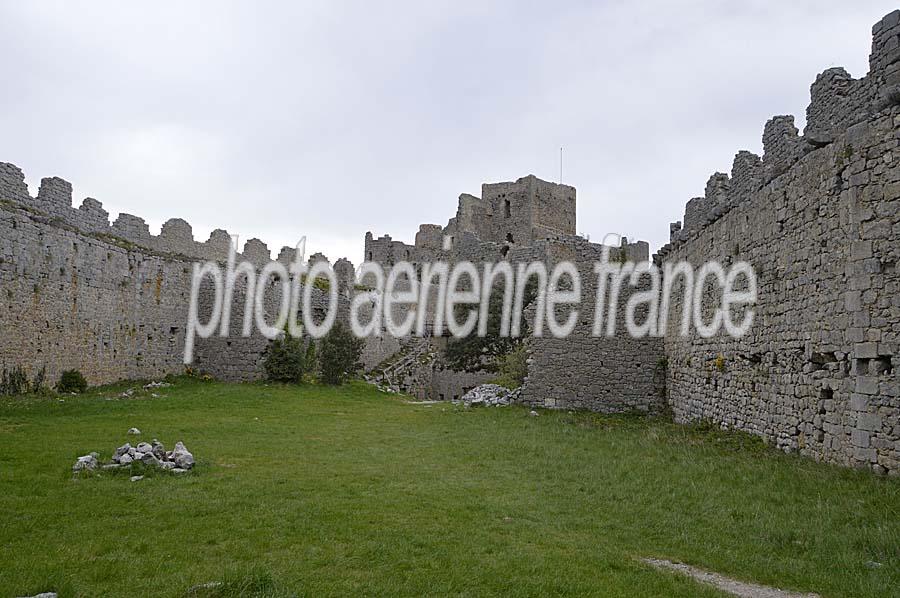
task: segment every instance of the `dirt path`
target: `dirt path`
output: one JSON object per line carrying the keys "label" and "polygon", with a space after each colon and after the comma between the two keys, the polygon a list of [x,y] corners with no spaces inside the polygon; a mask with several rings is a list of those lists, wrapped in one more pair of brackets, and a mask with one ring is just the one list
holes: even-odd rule
{"label": "dirt path", "polygon": [[706,571],[687,565],[666,560],[649,558],[642,558],[641,561],[657,568],[675,571],[689,576],[700,582],[713,586],[720,590],[742,598],[820,598],[818,594],[810,593],[795,593],[771,587],[747,583],[732,579],[716,573]]}

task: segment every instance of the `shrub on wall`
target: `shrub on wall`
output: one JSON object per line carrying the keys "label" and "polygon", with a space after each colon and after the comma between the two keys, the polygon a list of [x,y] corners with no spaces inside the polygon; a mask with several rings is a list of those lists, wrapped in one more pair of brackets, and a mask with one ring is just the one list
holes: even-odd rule
{"label": "shrub on wall", "polygon": [[61,393],[83,393],[87,388],[87,383],[84,377],[80,371],[76,369],[63,371],[60,380],[57,385],[57,391]]}
{"label": "shrub on wall", "polygon": [[301,383],[304,369],[304,350],[301,338],[291,336],[287,329],[282,334],[272,341],[266,351],[263,362],[263,366],[268,380],[276,382],[295,383]]}
{"label": "shrub on wall", "polygon": [[[455,371],[479,371],[498,372],[505,357],[521,347],[523,340],[529,333],[529,326],[524,312],[537,296],[537,280],[533,277],[528,280],[524,289],[521,316],[521,333],[519,337],[501,336],[503,297],[503,285],[499,283],[492,288],[488,306],[486,334],[482,337],[477,334],[477,328],[467,337],[451,339],[447,346],[446,357],[448,365]],[[457,304],[455,314],[458,321],[463,321],[472,306]]]}
{"label": "shrub on wall", "polygon": [[328,384],[340,384],[351,376],[360,366],[359,360],[363,345],[362,339],[356,338],[349,329],[343,326],[340,322],[337,322],[321,341],[319,349],[319,361],[320,373],[322,381]]}
{"label": "shrub on wall", "polygon": [[498,377],[495,381],[495,383],[510,389],[518,388],[522,385],[527,374],[527,360],[528,356],[524,344],[521,343],[498,360]]}
{"label": "shrub on wall", "polygon": [[19,395],[29,393],[30,387],[28,377],[24,369],[20,366],[16,366],[9,370],[4,367],[2,371],[2,376],[0,376],[0,395],[7,396]]}
{"label": "shrub on wall", "polygon": [[318,363],[316,349],[316,344],[314,340],[310,339],[307,345],[305,356],[305,368],[309,378],[314,380],[318,373]]}
{"label": "shrub on wall", "polygon": [[46,367],[42,367],[35,375],[33,379],[29,381],[28,375],[22,366],[15,366],[10,370],[4,367],[0,376],[0,396],[10,396],[21,395],[29,393],[43,393],[49,390],[46,384]]}

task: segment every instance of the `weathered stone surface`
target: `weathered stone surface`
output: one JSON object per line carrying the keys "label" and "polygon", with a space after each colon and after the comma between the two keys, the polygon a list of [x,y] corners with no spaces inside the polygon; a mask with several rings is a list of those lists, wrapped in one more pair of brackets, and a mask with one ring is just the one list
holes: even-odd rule
{"label": "weathered stone surface", "polygon": [[72,468],[73,472],[79,472],[85,470],[93,470],[97,468],[98,464],[98,460],[96,455],[93,452],[92,454],[79,457],[78,458]]}
{"label": "weathered stone surface", "polygon": [[459,401],[453,401],[469,406],[505,406],[514,403],[519,397],[521,391],[513,391],[508,388],[495,384],[483,384],[474,388],[462,396]]}
{"label": "weathered stone surface", "polygon": [[137,452],[142,454],[151,453],[153,448],[152,445],[146,442],[141,442],[134,448]]}
{"label": "weathered stone surface", "polygon": [[123,446],[117,447],[114,453],[113,460],[118,462],[121,458],[121,457],[129,455],[132,449],[130,443],[125,443]]}
{"label": "weathered stone surface", "polygon": [[154,439],[151,445],[152,446],[151,451],[156,458],[160,460],[165,460],[166,456],[165,448],[163,444]]}
{"label": "weathered stone surface", "polygon": [[191,469],[194,464],[194,457],[186,448],[183,443],[179,441],[176,444],[172,452],[171,459],[179,469]]}
{"label": "weathered stone surface", "polygon": [[[757,273],[758,300],[754,325],[746,336],[738,339],[719,335],[706,339],[693,334],[681,338],[673,328],[673,317],[665,338],[667,398],[678,421],[703,419],[760,435],[779,448],[846,465],[871,467],[876,472],[896,472],[900,458],[900,427],[896,426],[900,401],[888,392],[898,380],[896,341],[900,332],[898,304],[893,300],[900,285],[897,210],[900,205],[900,160],[900,107],[896,104],[874,106],[888,66],[896,61],[885,58],[889,45],[896,45],[896,32],[875,35],[870,63],[874,66],[868,77],[852,81],[842,69],[829,69],[814,83],[807,127],[812,139],[796,136],[791,119],[776,116],[764,132],[766,177],[761,188],[747,191],[726,213],[662,248],[656,258],[661,265],[685,260],[695,266],[710,261],[746,260]],[[715,297],[704,295],[702,310],[709,315]],[[673,301],[671,314],[680,314],[684,300]]]}
{"label": "weathered stone surface", "polygon": [[140,457],[140,461],[146,465],[151,466],[159,466],[160,462],[155,455],[151,452],[146,452]]}

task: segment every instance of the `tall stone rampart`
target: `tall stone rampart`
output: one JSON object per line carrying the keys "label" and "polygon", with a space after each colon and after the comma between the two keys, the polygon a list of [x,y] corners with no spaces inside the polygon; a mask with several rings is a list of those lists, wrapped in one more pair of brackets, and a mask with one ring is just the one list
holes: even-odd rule
{"label": "tall stone rampart", "polygon": [[[672,243],[661,250],[656,260],[663,265],[686,260],[696,267],[712,259],[727,265],[741,259],[752,264],[759,288],[754,323],[745,337],[679,335],[684,294],[676,294],[665,339],[668,399],[678,421],[705,419],[726,427],[754,432],[787,451],[797,451],[821,460],[891,472],[900,472],[900,293],[900,110],[898,90],[900,12],[895,11],[875,25],[869,75],[854,81],[842,68],[827,69],[813,82],[804,136],[800,136],[790,116],[776,116],[766,124],[763,136],[764,154],[760,161],[744,152],[739,153],[730,179],[715,174],[705,198],[688,202],[683,229],[673,226]],[[709,319],[721,293],[706,290],[703,312]]]}
{"label": "tall stone rampart", "polygon": [[[0,344],[0,367],[23,367],[32,377],[45,367],[47,383],[54,383],[64,369],[79,369],[92,385],[126,379],[145,379],[183,371],[183,356],[194,261],[205,260],[226,261],[232,240],[228,232],[217,228],[206,242],[195,242],[190,224],[177,217],[164,222],[159,235],[151,235],[143,218],[123,213],[111,224],[101,202],[87,197],[77,209],[72,207],[72,185],[57,177],[43,179],[37,197],[30,196],[21,170],[12,164],[0,163],[0,300],[0,320],[5,333]],[[220,378],[246,380],[262,376],[261,357],[269,342],[255,330],[250,338],[199,340],[196,347],[197,364]],[[235,260],[246,259],[258,269],[271,260],[270,250],[259,239],[249,239]],[[271,283],[264,300],[264,310],[270,322],[277,312],[281,286]],[[233,299],[232,317],[241,318],[244,311],[244,297],[240,283]],[[311,292],[315,306],[327,305],[327,294],[315,287]],[[294,248],[284,247],[277,260],[287,264],[294,260]],[[340,301],[341,313],[346,315],[350,296],[345,292]],[[207,290],[201,294],[201,307],[207,306],[212,298]]]}

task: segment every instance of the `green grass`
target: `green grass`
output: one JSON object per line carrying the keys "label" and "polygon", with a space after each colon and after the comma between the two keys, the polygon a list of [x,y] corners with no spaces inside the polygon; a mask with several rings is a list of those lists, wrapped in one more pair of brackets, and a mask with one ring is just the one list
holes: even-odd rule
{"label": "green grass", "polygon": [[[116,400],[119,389],[99,389],[80,397],[7,399],[0,408],[0,597],[58,590],[62,596],[184,596],[193,585],[216,581],[223,584],[190,593],[195,596],[386,595],[485,595],[720,596],[691,580],[644,566],[636,557],[653,556],[681,561],[749,581],[836,596],[897,596],[900,588],[900,481],[775,453],[748,436],[679,426],[657,419],[546,411],[534,418],[523,408],[460,409],[449,405],[412,405],[358,383],[339,388],[236,385],[179,380],[175,386]],[[132,425],[170,446],[182,439],[199,461],[194,471],[181,477],[157,474],[134,484],[124,474],[105,473],[74,480],[70,468],[76,457],[96,449],[107,459]]]}

